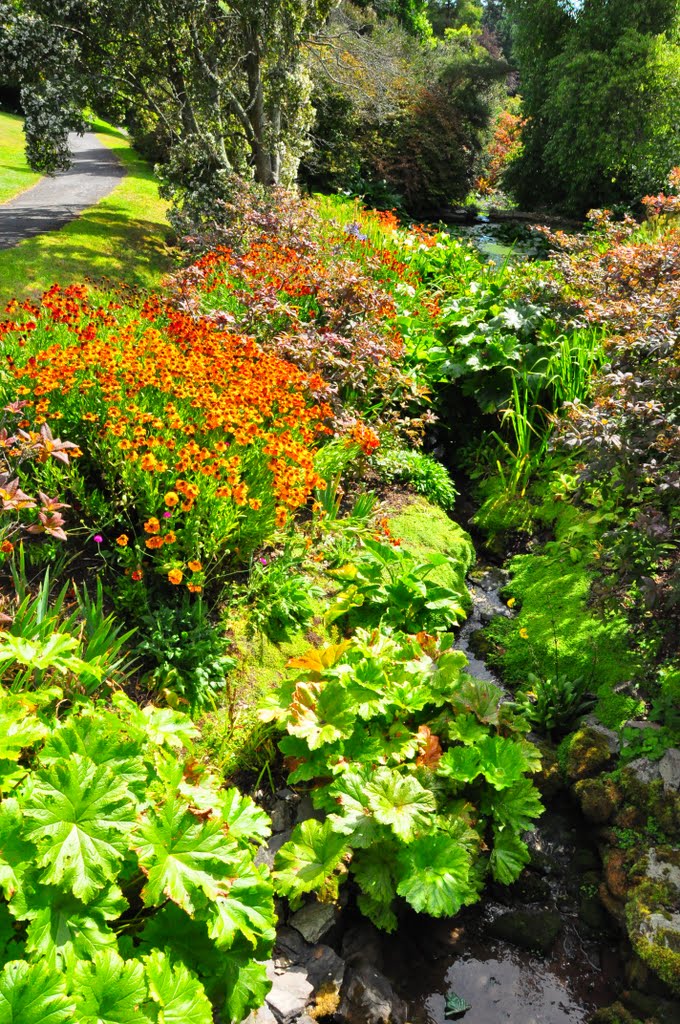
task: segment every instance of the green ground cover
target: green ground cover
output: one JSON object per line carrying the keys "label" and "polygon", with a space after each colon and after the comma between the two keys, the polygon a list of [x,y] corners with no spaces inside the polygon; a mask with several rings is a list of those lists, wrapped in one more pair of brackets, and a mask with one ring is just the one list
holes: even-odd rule
{"label": "green ground cover", "polygon": [[40,175],[32,172],[26,161],[24,153],[24,138],[21,118],[13,114],[0,112],[0,203],[4,203],[18,194],[32,186],[40,179]]}
{"label": "green ground cover", "polygon": [[100,122],[96,122],[98,137],[113,150],[126,169],[126,176],[109,196],[60,230],[25,241],[13,249],[0,252],[0,304],[4,304],[12,298],[35,299],[54,283],[64,286],[90,279],[104,282],[105,287],[125,284],[144,289],[155,286],[173,266],[172,252],[169,246],[170,230],[165,220],[166,204],[160,197],[151,167],[135,153],[124,134]]}

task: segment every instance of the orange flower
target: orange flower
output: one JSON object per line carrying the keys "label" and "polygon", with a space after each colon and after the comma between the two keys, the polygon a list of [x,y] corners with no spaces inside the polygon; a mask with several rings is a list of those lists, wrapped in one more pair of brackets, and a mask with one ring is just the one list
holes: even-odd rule
{"label": "orange flower", "polygon": [[128,546],[129,539],[126,534],[121,534],[116,538],[116,542],[119,546],[124,547]]}
{"label": "orange flower", "polygon": [[202,563],[197,560],[192,560],[188,562],[188,567],[193,573],[202,571]]}
{"label": "orange flower", "polygon": [[259,511],[262,507],[262,503],[260,499],[250,499],[248,503],[250,507],[253,511]]}
{"label": "orange flower", "polygon": [[179,500],[178,494],[174,491],[170,491],[165,494],[164,499],[165,505],[170,508],[175,506],[178,504]]}
{"label": "orange flower", "polygon": [[183,578],[183,573],[178,569],[173,569],[168,572],[168,581],[174,585],[179,585]]}
{"label": "orange flower", "polygon": [[146,547],[149,549],[158,549],[162,547],[164,543],[164,538],[160,536],[153,536],[148,538],[146,542]]}
{"label": "orange flower", "polygon": [[202,586],[192,583],[188,583],[187,586],[188,590],[193,593],[198,593],[202,592]]}
{"label": "orange flower", "polygon": [[4,553],[8,554],[12,553],[14,549],[14,545],[8,540],[4,540],[0,546],[0,550]]}
{"label": "orange flower", "polygon": [[176,535],[173,531],[169,531],[163,538],[163,542],[166,544],[174,544],[177,539]]}
{"label": "orange flower", "polygon": [[285,526],[287,519],[287,510],[282,507],[277,507],[275,515],[275,525],[277,529],[281,529]]}
{"label": "orange flower", "polygon": [[145,522],[144,527],[145,532],[151,534],[155,534],[159,533],[160,529],[160,524],[159,520],[155,517],[151,517]]}
{"label": "orange flower", "polygon": [[132,572],[131,577],[133,581],[140,581],[143,577],[143,572],[141,569],[137,569]]}

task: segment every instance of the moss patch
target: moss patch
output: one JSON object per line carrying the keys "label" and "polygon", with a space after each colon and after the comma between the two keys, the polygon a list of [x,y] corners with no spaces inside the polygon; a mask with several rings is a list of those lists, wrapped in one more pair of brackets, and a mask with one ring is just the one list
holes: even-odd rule
{"label": "moss patch", "polygon": [[614,686],[631,678],[636,670],[636,662],[628,647],[629,626],[624,616],[617,613],[602,615],[587,605],[593,574],[583,562],[573,562],[567,550],[560,544],[548,553],[516,556],[511,562],[512,581],[507,590],[507,597],[514,597],[520,609],[516,619],[496,619],[487,627],[486,634],[494,643],[495,651],[490,658],[510,685],[523,685],[529,670],[542,677],[585,678],[600,698],[595,713],[608,727],[616,727],[635,715],[640,705],[636,698],[612,692]]}
{"label": "moss patch", "polygon": [[422,498],[415,498],[412,502],[389,519],[393,535],[401,539],[403,547],[417,559],[425,560],[431,554],[443,554],[448,558],[448,563],[432,570],[430,578],[440,585],[453,589],[463,596],[463,604],[471,609],[471,603],[465,581],[468,571],[477,557],[470,536],[439,508]]}

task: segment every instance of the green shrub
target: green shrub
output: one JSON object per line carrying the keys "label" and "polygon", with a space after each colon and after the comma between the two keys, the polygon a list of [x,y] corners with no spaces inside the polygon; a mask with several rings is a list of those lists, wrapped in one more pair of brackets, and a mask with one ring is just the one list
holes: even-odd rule
{"label": "green shrub", "polygon": [[389,483],[396,481],[407,484],[415,491],[446,510],[453,508],[457,494],[455,487],[446,468],[432,456],[417,450],[382,445],[371,457],[370,466],[377,471],[383,480]]}

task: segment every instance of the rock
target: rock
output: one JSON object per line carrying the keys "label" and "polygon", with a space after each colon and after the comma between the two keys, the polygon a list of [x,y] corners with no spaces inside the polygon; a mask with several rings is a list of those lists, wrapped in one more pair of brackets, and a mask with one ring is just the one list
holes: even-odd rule
{"label": "rock", "polygon": [[654,762],[646,758],[639,758],[630,762],[626,767],[626,772],[630,774],[635,781],[643,785],[648,785],[661,778],[658,762]]}
{"label": "rock", "polygon": [[592,872],[598,872],[601,865],[601,861],[596,851],[590,847],[578,847],[575,851],[571,862],[574,870],[581,874]]}
{"label": "rock", "polygon": [[640,1024],[636,1020],[620,1002],[616,1002],[609,1007],[597,1010],[589,1019],[588,1024]]}
{"label": "rock", "polygon": [[509,942],[521,948],[548,955],[562,927],[561,915],[553,911],[532,911],[516,910],[501,915],[493,921],[489,927],[489,932],[495,937]]}
{"label": "rock", "polygon": [[244,1024],[280,1024],[267,1004],[265,1003],[262,1007],[250,1013],[243,1023]]}
{"label": "rock", "polygon": [[254,859],[256,865],[260,866],[265,865],[271,870],[274,864],[275,856],[278,851],[285,842],[289,840],[292,834],[292,830],[287,830],[271,837],[266,844],[259,848]]}
{"label": "rock", "polygon": [[629,720],[624,724],[623,729],[651,730],[655,730],[657,731],[661,729],[661,724],[656,723],[645,720]]}
{"label": "rock", "polygon": [[574,786],[574,793],[580,805],[582,812],[587,819],[595,824],[604,824],[610,821],[622,799],[621,794],[611,779],[604,777],[593,779],[584,779],[577,782]]}
{"label": "rock", "polygon": [[369,964],[360,964],[349,969],[343,989],[338,1012],[349,1024],[406,1024],[407,1010],[406,1003],[397,996],[387,978]]}
{"label": "rock", "polygon": [[673,862],[667,859],[654,848],[649,850],[645,872],[646,877],[656,881],[665,882],[676,890],[677,895],[680,896],[680,855],[676,854]]}
{"label": "rock", "polygon": [[307,977],[307,971],[302,967],[295,967],[288,969],[282,973],[277,973],[273,963],[269,962],[267,966],[267,976],[272,983],[272,987],[266,998],[267,1005],[274,1013],[280,1024],[289,1024],[302,1013],[313,993],[313,988]]}
{"label": "rock", "polygon": [[551,801],[565,786],[558,758],[552,745],[545,740],[537,739],[535,743],[541,753],[541,765],[539,770],[532,778],[541,794],[547,801]]}
{"label": "rock", "polygon": [[626,850],[612,849],[605,855],[604,874],[606,884],[609,891],[616,899],[625,900],[630,889],[629,866]]}
{"label": "rock", "polygon": [[325,815],[323,811],[315,808],[310,796],[306,793],[302,798],[297,805],[295,823],[299,824],[309,819],[313,818],[317,820],[323,821]]}
{"label": "rock", "polygon": [[680,907],[678,889],[671,883],[646,877],[631,893],[626,908],[626,923],[629,938],[635,952],[645,965],[666,984],[675,995],[680,995]]}
{"label": "rock", "polygon": [[614,731],[603,725],[595,715],[588,715],[583,720],[583,724],[588,726],[591,731],[597,733],[602,736],[606,743],[611,754],[619,754],[621,747],[620,736]]}
{"label": "rock", "polygon": [[625,904],[621,901],[612,896],[604,880],[598,887],[598,894],[600,901],[610,916],[624,930],[626,925],[625,912]]}
{"label": "rock", "polygon": [[285,926],[278,927],[274,949],[276,962],[283,962],[287,964],[306,964],[313,952],[313,947],[305,941],[297,929]]}
{"label": "rock", "polygon": [[663,783],[663,788],[666,793],[676,793],[680,792],[680,749],[672,748],[667,750],[658,763],[659,772]]}
{"label": "rock", "polygon": [[360,961],[370,964],[379,970],[383,965],[383,944],[381,934],[375,926],[368,921],[363,921],[345,931],[342,942],[341,953],[346,962],[350,964]]}
{"label": "rock", "polygon": [[345,968],[345,962],[330,946],[322,945],[315,946],[306,965],[308,978],[314,989],[315,993],[322,989],[334,989],[339,992],[344,978]]}
{"label": "rock", "polygon": [[509,887],[513,900],[518,899],[524,903],[542,903],[548,900],[551,895],[551,890],[548,882],[537,874],[528,870],[524,870],[518,880]]}
{"label": "rock", "polygon": [[579,905],[579,918],[589,927],[595,931],[602,931],[606,929],[609,922],[609,918],[597,894],[582,894]]}
{"label": "rock", "polygon": [[339,917],[339,910],[332,904],[313,901],[306,904],[289,918],[289,924],[299,932],[308,943],[316,944],[335,925]]}
{"label": "rock", "polygon": [[595,775],[605,767],[612,757],[609,740],[599,729],[591,726],[587,726],[580,729],[567,739],[566,773],[569,779],[576,781]]}
{"label": "rock", "polygon": [[271,818],[273,832],[278,833],[290,828],[293,825],[295,816],[295,809],[290,803],[280,800],[276,800],[269,813]]}

